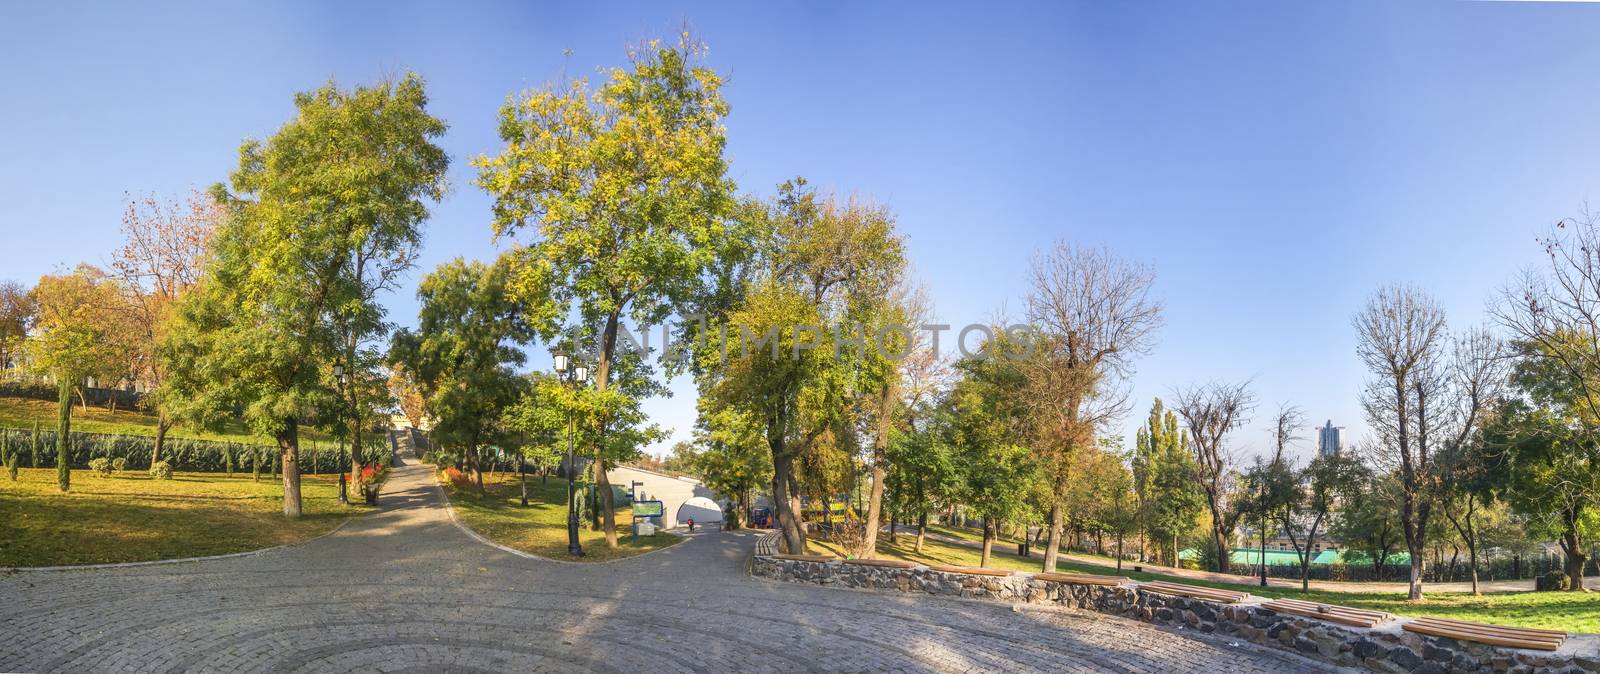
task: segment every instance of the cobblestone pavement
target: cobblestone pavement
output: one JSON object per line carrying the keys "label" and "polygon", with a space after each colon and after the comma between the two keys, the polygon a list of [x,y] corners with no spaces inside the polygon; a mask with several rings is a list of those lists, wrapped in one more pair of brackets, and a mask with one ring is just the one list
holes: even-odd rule
{"label": "cobblestone pavement", "polygon": [[1292,655],[1094,614],[819,588],[753,579],[743,573],[754,535],[708,531],[660,552],[608,564],[561,564],[520,558],[473,541],[452,525],[426,466],[399,467],[390,481],[384,510],[355,520],[335,534],[295,548],[233,559],[113,569],[13,573],[0,578],[0,671],[363,671],[840,672],[1270,672],[1320,671],[1318,665]]}

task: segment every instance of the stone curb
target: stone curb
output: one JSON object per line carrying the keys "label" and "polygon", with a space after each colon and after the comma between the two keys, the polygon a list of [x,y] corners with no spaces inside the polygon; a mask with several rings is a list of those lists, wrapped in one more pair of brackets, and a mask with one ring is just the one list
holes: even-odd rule
{"label": "stone curb", "polygon": [[328,531],[303,541],[247,551],[217,555],[131,562],[76,565],[63,565],[39,567],[0,567],[0,573],[43,572],[130,568],[161,565],[210,561],[253,556],[306,545],[335,534],[360,515],[350,515],[333,528]]}
{"label": "stone curb", "polygon": [[921,565],[909,569],[781,559],[776,557],[753,555],[749,563],[751,575],[771,581],[809,584],[827,588],[916,595],[925,594],[946,598],[1008,602],[1017,610],[1029,604],[1097,612],[1178,629],[1188,629],[1300,654],[1332,665],[1386,672],[1554,672],[1590,674],[1600,672],[1600,639],[1593,635],[1571,635],[1558,651],[1514,649],[1416,634],[1400,628],[1411,619],[1399,616],[1386,625],[1365,629],[1274,611],[1256,602],[1229,604],[1166,594],[1137,582],[1115,586],[1081,585],[1036,578],[1031,573],[994,577],[942,571]]}
{"label": "stone curb", "polygon": [[460,520],[446,491],[439,480],[439,470],[432,470],[434,487],[439,493],[452,524],[458,529],[477,542],[522,558],[544,562],[559,564],[584,565],[602,565],[628,561],[641,558],[661,551],[670,549],[682,543],[687,538],[673,534],[679,540],[670,545],[636,555],[604,561],[584,562],[550,558],[519,550],[496,542],[478,533]]}

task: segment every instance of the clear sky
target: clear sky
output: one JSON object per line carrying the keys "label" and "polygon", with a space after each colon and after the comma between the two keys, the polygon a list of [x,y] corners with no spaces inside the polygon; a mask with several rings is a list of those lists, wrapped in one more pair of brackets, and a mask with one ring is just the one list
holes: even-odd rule
{"label": "clear sky", "polygon": [[[1518,269],[1539,260],[1534,238],[1555,220],[1579,212],[1600,187],[1599,5],[1571,3],[1048,3],[1003,7],[995,3],[598,3],[579,9],[532,3],[201,3],[152,9],[132,4],[16,3],[0,10],[0,277],[26,281],[81,261],[104,262],[116,245],[125,193],[182,194],[227,177],[241,139],[268,135],[292,113],[292,95],[334,77],[348,86],[410,69],[427,78],[434,112],[450,123],[453,193],[434,210],[421,267],[404,290],[386,300],[395,321],[415,320],[414,282],[426,270],[453,256],[491,258],[488,198],[471,184],[470,156],[498,151],[494,113],[509,93],[622,62],[626,44],[689,26],[711,46],[711,65],[729,74],[731,172],[743,191],[766,195],[783,179],[799,174],[826,188],[872,196],[895,210],[917,268],[947,323],[983,321],[1005,306],[1017,314],[1028,256],[1060,238],[1101,246],[1155,266],[1168,317],[1156,350],[1138,363],[1134,413],[1116,430],[1130,436],[1152,398],[1189,382],[1254,378],[1258,422],[1236,436],[1244,453],[1265,446],[1267,414],[1286,400],[1363,436],[1356,399],[1362,378],[1349,317],[1379,283],[1412,281],[1437,294],[1457,328],[1484,320],[1485,301]],[[678,397],[648,404],[656,418],[685,438],[693,416],[692,388],[677,381]]]}

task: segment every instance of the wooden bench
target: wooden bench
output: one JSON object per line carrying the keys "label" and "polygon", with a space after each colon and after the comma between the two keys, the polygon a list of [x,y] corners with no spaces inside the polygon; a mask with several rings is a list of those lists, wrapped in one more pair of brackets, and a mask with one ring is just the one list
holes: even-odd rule
{"label": "wooden bench", "polygon": [[856,565],[907,569],[914,568],[919,565],[914,562],[899,560],[885,559],[881,560],[877,559],[846,559],[843,563]]}
{"label": "wooden bench", "polygon": [[776,559],[824,563],[833,561],[838,558],[831,555],[817,554],[792,554],[781,553],[773,555]]}
{"label": "wooden bench", "polygon": [[1414,619],[1402,625],[1404,630],[1420,634],[1505,647],[1552,651],[1558,650],[1568,635],[1561,631],[1493,625],[1440,618],[1423,617]]}
{"label": "wooden bench", "polygon": [[1250,593],[1186,585],[1161,581],[1153,581],[1140,584],[1138,588],[1164,594],[1199,599],[1227,604],[1237,603],[1250,597]]}
{"label": "wooden bench", "polygon": [[1278,599],[1262,604],[1263,608],[1275,611],[1357,627],[1372,628],[1394,619],[1392,615],[1385,612],[1352,608],[1292,599]]}
{"label": "wooden bench", "polygon": [[1033,578],[1039,580],[1071,584],[1105,586],[1111,587],[1120,586],[1132,580],[1126,577],[1083,574],[1046,573],[1034,573]]}
{"label": "wooden bench", "polygon": [[991,576],[1003,577],[1012,575],[1013,572],[1006,570],[989,569],[985,568],[937,564],[929,564],[929,568],[933,570],[948,573]]}

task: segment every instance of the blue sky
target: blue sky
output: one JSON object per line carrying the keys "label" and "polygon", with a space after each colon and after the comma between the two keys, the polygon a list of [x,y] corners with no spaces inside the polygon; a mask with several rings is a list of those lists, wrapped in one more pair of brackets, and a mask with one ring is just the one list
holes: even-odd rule
{"label": "blue sky", "polygon": [[[0,8],[0,277],[26,281],[80,261],[104,262],[116,245],[124,193],[174,195],[226,178],[242,138],[266,136],[292,113],[292,94],[334,78],[351,85],[410,69],[427,78],[434,112],[450,122],[453,191],[434,211],[421,267],[405,290],[386,300],[397,322],[413,320],[415,278],[451,256],[491,258],[488,198],[473,186],[468,158],[498,149],[493,115],[509,93],[622,62],[625,45],[688,25],[711,46],[710,63],[730,76],[729,154],[740,189],[761,195],[794,174],[836,191],[865,194],[892,207],[945,323],[981,322],[1003,308],[1018,313],[1027,257],[1059,238],[1102,246],[1155,267],[1168,318],[1155,351],[1137,364],[1134,413],[1116,431],[1130,435],[1152,398],[1194,381],[1254,378],[1258,422],[1236,436],[1244,454],[1266,445],[1265,418],[1284,400],[1364,435],[1356,400],[1362,378],[1349,317],[1379,283],[1414,282],[1439,296],[1456,328],[1483,321],[1485,302],[1519,268],[1539,261],[1534,239],[1556,219],[1578,213],[1600,188],[1600,87],[1599,5],[1571,3],[1244,3],[952,4],[607,3],[579,9],[524,3],[212,3],[153,8],[41,2]],[[678,381],[679,396],[647,406],[659,421],[685,435],[694,415],[691,388]]]}

